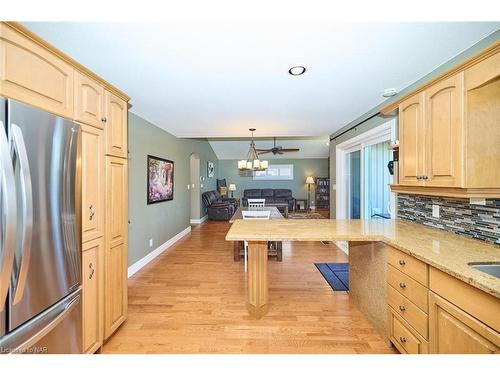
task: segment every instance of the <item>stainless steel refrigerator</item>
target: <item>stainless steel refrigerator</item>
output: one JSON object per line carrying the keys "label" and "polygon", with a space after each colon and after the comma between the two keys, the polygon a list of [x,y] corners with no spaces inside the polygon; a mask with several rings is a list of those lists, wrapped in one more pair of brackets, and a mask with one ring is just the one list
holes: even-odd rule
{"label": "stainless steel refrigerator", "polygon": [[27,105],[0,96],[0,353],[80,353],[82,344],[81,312],[81,277],[80,212],[81,208],[80,175],[80,128],[78,124]]}

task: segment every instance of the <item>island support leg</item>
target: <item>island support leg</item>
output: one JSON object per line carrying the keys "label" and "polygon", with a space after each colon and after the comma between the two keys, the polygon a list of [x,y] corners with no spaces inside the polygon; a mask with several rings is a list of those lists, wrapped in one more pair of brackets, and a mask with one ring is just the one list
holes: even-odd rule
{"label": "island support leg", "polygon": [[268,310],[268,289],[267,268],[268,256],[267,241],[248,241],[248,260],[247,307],[250,314],[256,318],[260,318],[266,314]]}

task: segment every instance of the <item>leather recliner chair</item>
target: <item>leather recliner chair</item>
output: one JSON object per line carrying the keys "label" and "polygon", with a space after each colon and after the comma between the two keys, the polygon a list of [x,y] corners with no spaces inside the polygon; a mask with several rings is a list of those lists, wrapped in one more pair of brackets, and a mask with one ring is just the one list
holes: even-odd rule
{"label": "leather recliner chair", "polygon": [[237,200],[233,198],[224,198],[216,191],[209,191],[202,194],[202,199],[203,203],[207,210],[208,218],[210,220],[221,220],[226,221],[230,219],[236,211],[237,207]]}

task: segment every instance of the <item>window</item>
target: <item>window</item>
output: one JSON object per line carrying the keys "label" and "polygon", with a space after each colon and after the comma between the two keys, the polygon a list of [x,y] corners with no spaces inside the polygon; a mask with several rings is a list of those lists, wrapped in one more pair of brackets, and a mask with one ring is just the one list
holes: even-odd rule
{"label": "window", "polygon": [[255,171],[253,175],[253,180],[293,180],[293,165],[291,164],[289,165],[269,165],[268,169],[264,171]]}

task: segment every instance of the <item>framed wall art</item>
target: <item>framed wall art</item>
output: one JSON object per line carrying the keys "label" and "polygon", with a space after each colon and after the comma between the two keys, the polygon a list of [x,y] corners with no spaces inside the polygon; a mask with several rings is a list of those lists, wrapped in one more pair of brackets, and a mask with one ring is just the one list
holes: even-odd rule
{"label": "framed wall art", "polygon": [[149,155],[147,157],[147,204],[150,204],[173,200],[174,194],[174,161],[169,160]]}

